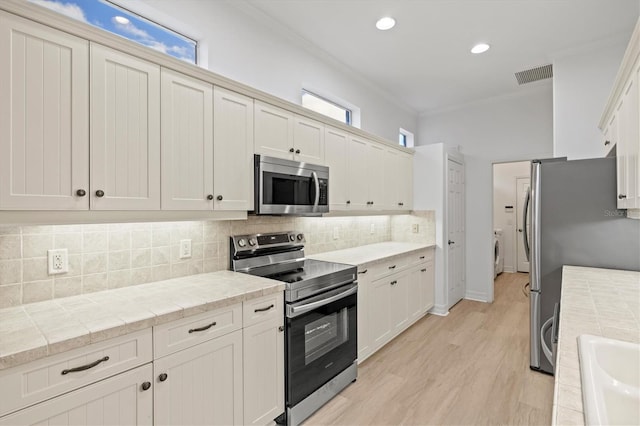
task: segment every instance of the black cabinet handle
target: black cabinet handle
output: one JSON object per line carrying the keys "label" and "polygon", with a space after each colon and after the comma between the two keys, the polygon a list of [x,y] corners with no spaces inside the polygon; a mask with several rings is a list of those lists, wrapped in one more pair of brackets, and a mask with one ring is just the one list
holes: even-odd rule
{"label": "black cabinet handle", "polygon": [[347,200],[346,203],[348,205],[352,202],[349,200]]}
{"label": "black cabinet handle", "polygon": [[619,194],[618,197],[618,199],[626,199],[627,197],[627,196],[623,194]]}
{"label": "black cabinet handle", "polygon": [[283,332],[284,330],[284,326],[279,326],[278,328],[279,332]]}
{"label": "black cabinet handle", "polygon": [[366,274],[368,271],[368,269],[366,269],[362,271],[358,271],[358,274]]}
{"label": "black cabinet handle", "polygon": [[199,332],[207,330],[216,325],[216,323],[215,321],[210,324],[199,328],[189,329],[188,332],[190,334],[194,332]]}
{"label": "black cabinet handle", "polygon": [[393,280],[395,281],[391,281],[390,283],[392,286],[397,284],[397,280]]}
{"label": "black cabinet handle", "polygon": [[294,152],[294,148],[290,148],[289,152],[292,153]]}
{"label": "black cabinet handle", "polygon": [[391,265],[393,266],[389,266],[388,269],[391,269],[389,270],[394,269],[396,268],[396,265]]}
{"label": "black cabinet handle", "polygon": [[163,373],[159,375],[158,378],[160,382],[163,382],[167,380],[168,376],[166,373]]}
{"label": "black cabinet handle", "polygon": [[300,149],[296,149],[295,152],[296,154],[300,154],[301,153]]}
{"label": "black cabinet handle", "polygon": [[98,365],[103,362],[105,362],[109,360],[109,356],[104,357],[84,366],[76,367],[69,369],[65,369],[61,371],[61,375],[65,375],[69,373],[84,371],[92,368]]}
{"label": "black cabinet handle", "polygon": [[428,270],[425,268],[420,270],[422,271],[420,272],[425,272]]}
{"label": "black cabinet handle", "polygon": [[222,201],[223,200],[223,196],[221,195],[219,195],[215,198],[219,201]]}
{"label": "black cabinet handle", "polygon": [[151,385],[151,383],[147,381],[147,382],[142,383],[141,387],[143,391],[147,391],[146,390],[150,389]]}
{"label": "black cabinet handle", "polygon": [[419,259],[425,259],[425,256],[420,256]]}
{"label": "black cabinet handle", "polygon": [[455,242],[451,240],[448,240],[448,245],[454,244]]}
{"label": "black cabinet handle", "polygon": [[605,147],[606,146],[610,144],[610,141],[608,140],[604,142]]}
{"label": "black cabinet handle", "polygon": [[76,191],[76,195],[80,197],[84,197],[86,195],[86,191],[83,189],[79,189]]}
{"label": "black cabinet handle", "polygon": [[95,193],[96,197],[101,198],[105,195],[104,191],[102,190],[97,190]]}
{"label": "black cabinet handle", "polygon": [[255,313],[268,311],[269,310],[275,307],[274,303],[268,306],[269,307],[254,309],[254,311]]}

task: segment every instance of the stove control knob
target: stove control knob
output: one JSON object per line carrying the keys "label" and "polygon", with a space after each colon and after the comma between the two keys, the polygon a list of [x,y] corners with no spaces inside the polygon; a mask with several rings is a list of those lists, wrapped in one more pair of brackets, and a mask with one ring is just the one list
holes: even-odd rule
{"label": "stove control knob", "polygon": [[245,247],[246,243],[247,242],[243,239],[239,239],[237,242],[239,247]]}
{"label": "stove control knob", "polygon": [[290,235],[289,236],[290,241],[294,241],[295,239],[295,235],[292,234]]}
{"label": "stove control knob", "polygon": [[252,238],[251,237],[248,241],[249,245],[252,246],[256,245],[256,240]]}
{"label": "stove control knob", "polygon": [[302,234],[298,234],[297,237],[298,240],[301,241],[304,239],[304,235]]}

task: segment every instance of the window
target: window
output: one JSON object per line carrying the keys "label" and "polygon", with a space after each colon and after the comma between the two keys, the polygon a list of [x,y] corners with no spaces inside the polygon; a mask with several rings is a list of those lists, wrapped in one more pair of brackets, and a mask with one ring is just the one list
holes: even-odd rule
{"label": "window", "polygon": [[348,125],[352,125],[352,110],[326,99],[308,91],[304,90],[302,92],[302,106],[342,122]]}
{"label": "window", "polygon": [[414,147],[414,137],[413,133],[410,132],[401,128],[400,127],[399,134],[399,145],[405,147]]}
{"label": "window", "polygon": [[174,31],[119,7],[105,0],[28,0],[33,3],[44,7],[123,37],[179,59],[195,64],[197,63],[197,42]]}

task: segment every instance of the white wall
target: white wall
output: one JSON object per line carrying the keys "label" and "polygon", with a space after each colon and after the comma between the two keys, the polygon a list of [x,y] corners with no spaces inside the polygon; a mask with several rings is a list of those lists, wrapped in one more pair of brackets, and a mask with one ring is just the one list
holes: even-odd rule
{"label": "white wall", "polygon": [[315,50],[306,42],[296,38],[243,2],[190,0],[115,0],[120,4],[199,40],[202,46],[201,53],[211,71],[297,104],[301,104],[301,91],[304,86],[336,96],[359,107],[361,111],[361,129],[396,142],[401,128],[417,134],[417,113],[399,103],[390,95],[383,92],[331,58]]}
{"label": "white wall", "polygon": [[597,128],[610,93],[628,41],[628,40],[584,53],[557,58],[553,61],[554,83],[554,156],[572,159],[603,157],[607,154],[609,148],[604,146],[602,132]]}
{"label": "white wall", "polygon": [[[549,81],[535,83],[532,88],[523,88],[522,94],[491,99],[462,107],[458,109],[420,117],[418,145],[425,145],[442,142],[449,146],[460,146],[460,152],[465,155],[466,188],[466,297],[488,301],[493,301],[492,163],[551,157],[553,150],[553,131],[552,88]],[[425,167],[417,156],[415,168]],[[416,181],[416,195],[420,190],[420,183]]]}
{"label": "white wall", "polygon": [[[517,224],[518,218],[516,180],[519,177],[528,177],[530,174],[530,162],[524,161],[522,162],[514,162],[494,164],[493,169],[493,225],[494,229],[502,229],[503,235],[502,255],[504,260],[504,272],[515,272],[517,268],[516,258],[517,254]],[[505,206],[513,206],[513,209],[506,209]]]}

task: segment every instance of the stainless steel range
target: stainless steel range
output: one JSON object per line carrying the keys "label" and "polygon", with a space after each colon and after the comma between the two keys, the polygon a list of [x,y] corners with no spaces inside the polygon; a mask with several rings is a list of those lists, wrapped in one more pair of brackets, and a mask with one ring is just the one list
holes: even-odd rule
{"label": "stainless steel range", "polygon": [[286,412],[275,421],[289,425],[299,424],[357,378],[357,280],[357,268],[349,265],[306,259],[304,253],[305,238],[303,233],[287,232],[233,236],[230,240],[231,270],[265,277],[285,282],[285,324],[285,392]]}

